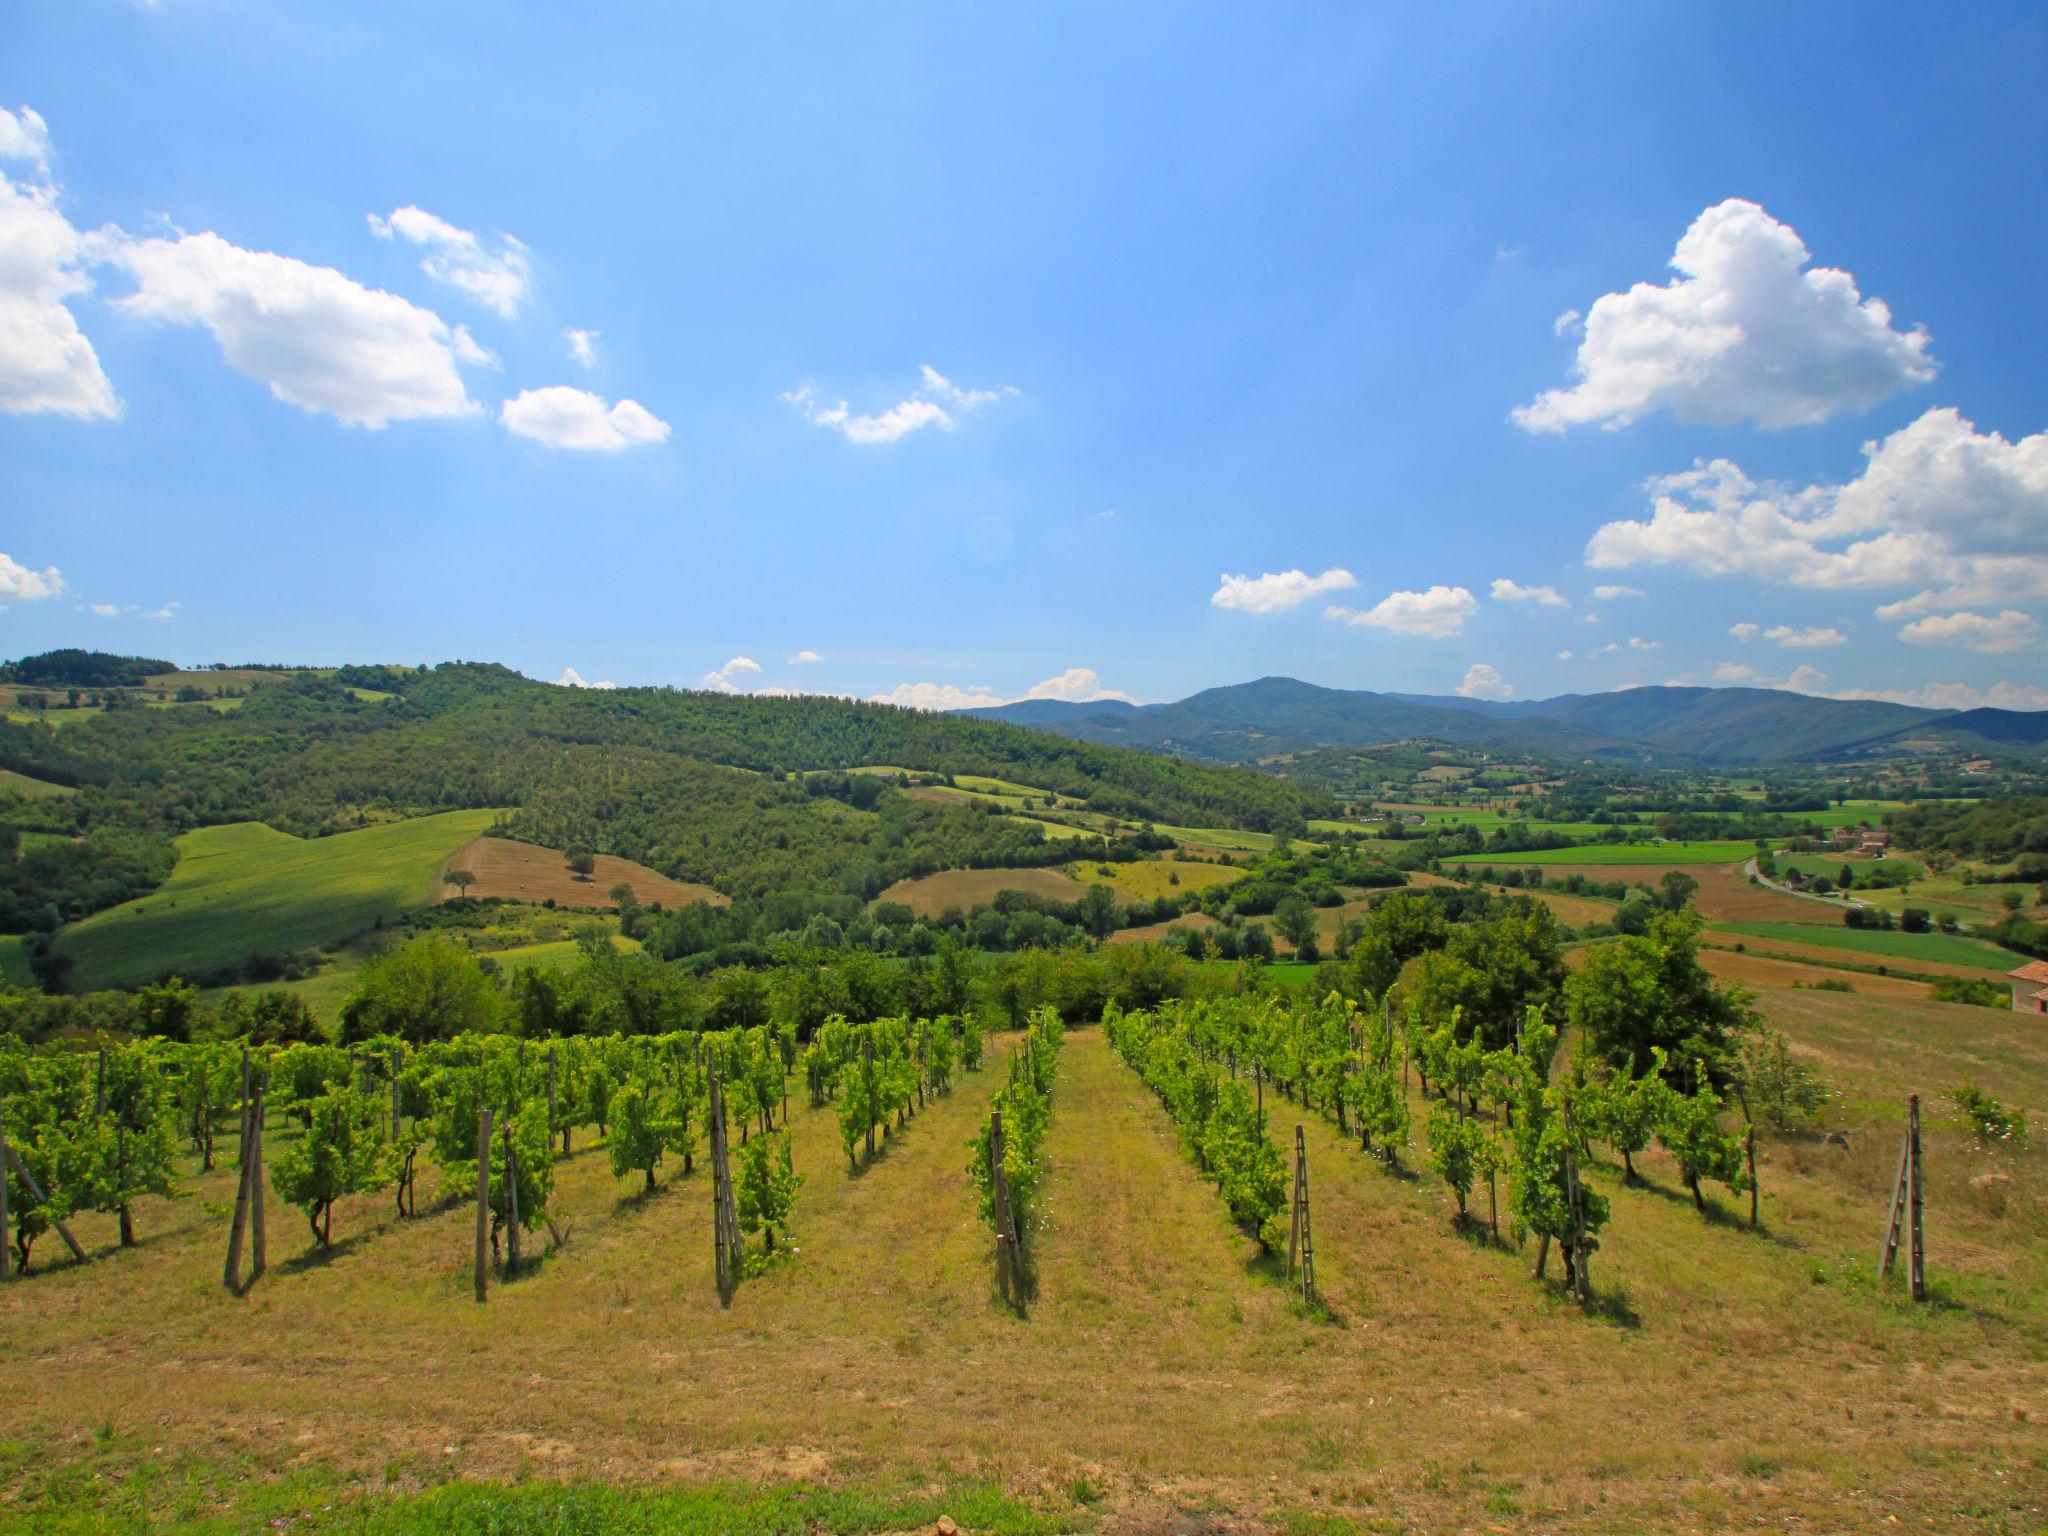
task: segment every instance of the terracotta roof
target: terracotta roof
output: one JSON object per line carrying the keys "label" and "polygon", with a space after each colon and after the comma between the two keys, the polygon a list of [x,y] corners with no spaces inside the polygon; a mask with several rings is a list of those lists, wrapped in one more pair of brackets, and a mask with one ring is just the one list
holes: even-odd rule
{"label": "terracotta roof", "polygon": [[2048,962],[2032,961],[2007,973],[2009,978],[2021,981],[2048,982]]}

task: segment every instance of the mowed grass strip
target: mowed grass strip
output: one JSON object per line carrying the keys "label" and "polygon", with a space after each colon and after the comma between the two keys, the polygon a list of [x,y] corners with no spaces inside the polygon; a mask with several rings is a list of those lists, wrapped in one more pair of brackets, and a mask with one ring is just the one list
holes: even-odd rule
{"label": "mowed grass strip", "polygon": [[0,795],[13,794],[32,799],[66,796],[76,792],[73,787],[35,778],[9,769],[0,769]]}
{"label": "mowed grass strip", "polygon": [[1585,844],[1560,849],[1457,856],[1443,862],[1476,866],[1490,864],[1497,868],[1549,865],[1616,866],[1671,866],[1743,862],[1757,851],[1753,842],[1728,840],[1668,841],[1651,844]]}
{"label": "mowed grass strip", "polygon": [[1716,925],[1719,930],[1753,939],[1775,940],[1906,960],[1917,960],[2003,973],[2026,963],[2026,957],[1984,941],[1960,935],[1877,930],[1770,922],[1736,922]]}
{"label": "mowed grass strip", "polygon": [[101,912],[61,932],[57,946],[75,961],[73,983],[79,990],[142,983],[166,971],[201,975],[238,964],[256,949],[276,953],[330,943],[409,908],[429,904],[437,894],[442,861],[492,822],[494,810],[445,812],[317,839],[298,839],[256,822],[199,829],[178,839],[180,859],[166,885],[150,895]]}

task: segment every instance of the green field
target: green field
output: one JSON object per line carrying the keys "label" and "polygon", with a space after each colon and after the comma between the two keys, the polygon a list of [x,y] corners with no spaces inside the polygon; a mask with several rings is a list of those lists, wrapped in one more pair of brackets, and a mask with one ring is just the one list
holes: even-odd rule
{"label": "green field", "polygon": [[434,873],[442,860],[491,824],[495,811],[473,810],[445,813],[317,839],[297,839],[256,822],[205,828],[179,838],[180,860],[167,884],[149,896],[109,909],[63,931],[57,946],[74,960],[73,985],[80,990],[144,982],[165,971],[204,974],[237,964],[256,949],[275,954],[328,943],[434,898]]}
{"label": "green field", "polygon": [[1924,873],[1922,866],[1910,860],[1898,858],[1848,861],[1822,854],[1781,854],[1773,857],[1779,871],[1796,870],[1807,876],[1820,875],[1838,883],[1845,861],[1854,868],[1853,880],[1860,882],[1866,874],[1901,874],[1917,880]]}
{"label": "green field", "polygon": [[27,776],[11,770],[0,769],[0,794],[14,794],[29,798],[45,798],[74,794],[75,790],[70,787]]}
{"label": "green field", "polygon": [[1733,863],[1755,855],[1754,843],[1739,841],[1686,841],[1637,844],[1586,844],[1564,849],[1460,856],[1443,862],[1501,867],[1522,867],[1536,865],[1630,866]]}
{"label": "green field", "polygon": [[1907,960],[1918,960],[1974,967],[2002,973],[2025,963],[2026,957],[1980,940],[1958,935],[1935,933],[1920,934],[1822,925],[1775,922],[1733,922],[1715,924],[1717,930],[1746,936],[1823,946]]}
{"label": "green field", "polygon": [[[1229,828],[1200,828],[1159,824],[1155,830],[1181,844],[1235,851],[1271,852],[1276,840],[1273,834]],[[1297,840],[1296,846],[1312,848],[1317,844]]]}
{"label": "green field", "polygon": [[5,718],[10,722],[20,724],[45,723],[53,727],[78,724],[97,716],[104,711],[97,705],[87,706],[52,708],[46,711],[35,711],[17,708],[8,711]]}
{"label": "green field", "polygon": [[24,941],[20,936],[0,936],[0,980],[15,986],[27,987],[36,985],[23,947]]}

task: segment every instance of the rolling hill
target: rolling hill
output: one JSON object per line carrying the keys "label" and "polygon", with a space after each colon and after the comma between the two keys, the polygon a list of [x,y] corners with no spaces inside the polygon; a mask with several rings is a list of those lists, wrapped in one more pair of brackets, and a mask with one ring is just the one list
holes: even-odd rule
{"label": "rolling hill", "polygon": [[1206,690],[1178,702],[1142,706],[1031,701],[962,712],[1077,738],[1222,763],[1247,763],[1318,747],[1361,747],[1424,739],[1484,749],[1562,757],[1631,757],[1727,765],[1780,763],[1881,754],[1919,743],[1991,752],[2037,755],[2048,740],[2048,713],[1986,709],[1948,711],[1866,700],[1837,700],[1759,688],[1646,687],[1609,693],[1509,702],[1327,688],[1290,678],[1272,677]]}

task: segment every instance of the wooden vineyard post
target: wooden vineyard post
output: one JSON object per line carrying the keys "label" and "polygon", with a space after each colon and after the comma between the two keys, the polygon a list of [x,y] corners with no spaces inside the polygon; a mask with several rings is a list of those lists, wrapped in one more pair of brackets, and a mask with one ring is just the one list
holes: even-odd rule
{"label": "wooden vineyard post", "polygon": [[1922,1222],[1922,1172],[1919,1097],[1914,1095],[1909,1098],[1908,1130],[1910,1226],[1908,1272],[1910,1293],[1913,1300],[1922,1302],[1926,1300]]}
{"label": "wooden vineyard post", "polygon": [[1590,1300],[1589,1256],[1586,1234],[1584,1202],[1574,1155],[1571,1149],[1568,1123],[1565,1154],[1567,1186],[1572,1233],[1572,1276],[1575,1296],[1582,1304]]}
{"label": "wooden vineyard post", "polygon": [[8,1150],[4,1122],[0,1122],[0,1281],[9,1278],[11,1271],[11,1257],[8,1245],[9,1229],[9,1212],[6,1177],[6,1164]]}
{"label": "wooden vineyard post", "polygon": [[244,1247],[250,1200],[249,1170],[251,1147],[251,1105],[248,1051],[245,1045],[242,1056],[241,1100],[238,1133],[238,1187],[232,1218],[228,1249],[223,1275],[223,1286],[232,1291],[239,1287],[242,1252]]}
{"label": "wooden vineyard post", "polygon": [[[558,1067],[557,1048],[551,1044],[548,1055],[548,1093],[549,1135],[551,1143],[558,1114],[557,1091]],[[563,1154],[568,1152],[568,1134],[566,1124],[563,1128]]]}
{"label": "wooden vineyard post", "polygon": [[714,1061],[708,1071],[708,1101],[709,1137],[713,1168],[712,1193],[714,1228],[714,1250],[716,1282],[722,1304],[729,1305],[736,1283],[740,1252],[740,1240],[730,1178],[729,1148],[722,1091]]}
{"label": "wooden vineyard post", "polygon": [[518,1197],[518,1175],[513,1116],[509,1108],[504,1123],[505,1160],[507,1165],[505,1177],[509,1212],[507,1250],[507,1273],[516,1275],[522,1263],[522,1243]]}
{"label": "wooden vineyard post", "polygon": [[1879,1278],[1890,1275],[1902,1240],[1906,1242],[1909,1291],[1915,1301],[1924,1301],[1926,1297],[1922,1227],[1922,1175],[1919,1095],[1909,1096],[1907,1124],[1880,1257]]}
{"label": "wooden vineyard post", "polygon": [[871,1028],[864,1038],[863,1060],[864,1094],[867,1120],[865,1146],[865,1156],[872,1161],[876,1150],[875,1132],[874,1049],[873,1035]]}
{"label": "wooden vineyard post", "polygon": [[1020,1254],[1005,1166],[1005,1146],[1000,1107],[991,1110],[990,1143],[991,1191],[997,1228],[996,1251],[999,1290],[1005,1302],[1015,1304],[1021,1297]]}
{"label": "wooden vineyard post", "polygon": [[1749,1225],[1753,1230],[1759,1225],[1759,1208],[1760,1194],[1757,1182],[1754,1123],[1746,1127],[1745,1152],[1750,1190],[1750,1206]]}
{"label": "wooden vineyard post", "polygon": [[492,1110],[486,1106],[481,1112],[478,1146],[478,1166],[474,1236],[474,1298],[481,1304],[488,1299],[488,1265],[487,1258]]}
{"label": "wooden vineyard post", "polygon": [[249,1174],[250,1184],[250,1282],[262,1275],[267,1267],[267,1236],[264,1157],[263,1145],[267,1090],[260,1081],[255,1088],[252,1115],[252,1157]]}
{"label": "wooden vineyard post", "polygon": [[[0,1151],[7,1167],[11,1167],[31,1196],[40,1204],[48,1204],[48,1197],[11,1145],[5,1145]],[[53,1215],[48,1219],[75,1259],[84,1263],[87,1256],[65,1223]]]}
{"label": "wooden vineyard post", "polygon": [[1301,1295],[1304,1302],[1313,1305],[1316,1299],[1307,1160],[1303,1127],[1297,1123],[1296,1132],[1288,1276],[1293,1279],[1299,1269]]}

